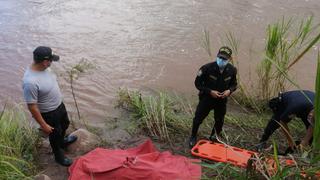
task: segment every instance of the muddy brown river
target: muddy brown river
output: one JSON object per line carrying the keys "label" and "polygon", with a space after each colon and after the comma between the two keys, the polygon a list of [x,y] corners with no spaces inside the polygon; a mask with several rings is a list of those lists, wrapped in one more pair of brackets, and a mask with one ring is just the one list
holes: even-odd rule
{"label": "muddy brown river", "polygon": [[[32,61],[32,52],[36,46],[41,45],[51,46],[56,53],[60,55],[61,61],[52,65],[52,69],[58,74],[60,84],[68,110],[75,116],[75,110],[69,84],[66,78],[66,71],[82,59],[86,59],[96,67],[80,77],[75,83],[75,90],[82,115],[92,124],[99,124],[104,123],[106,117],[115,116],[116,112],[114,108],[116,95],[119,88],[124,88],[146,90],[170,90],[195,96],[196,90],[193,84],[198,68],[211,60],[201,47],[200,38],[204,29],[208,29],[211,33],[214,54],[218,47],[224,44],[224,33],[231,31],[240,40],[239,55],[239,71],[243,80],[248,83],[254,83],[255,78],[255,66],[261,60],[264,44],[266,26],[284,17],[303,18],[313,15],[316,23],[320,23],[320,0],[89,0],[0,0],[0,104],[2,105],[7,101],[22,103],[21,79],[26,68]],[[314,89],[317,46],[314,46],[304,59],[294,67],[292,74],[303,89]]]}

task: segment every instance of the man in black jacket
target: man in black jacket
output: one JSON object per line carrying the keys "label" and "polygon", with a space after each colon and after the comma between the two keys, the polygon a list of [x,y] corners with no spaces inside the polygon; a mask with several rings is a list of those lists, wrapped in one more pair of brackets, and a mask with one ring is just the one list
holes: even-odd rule
{"label": "man in black jacket", "polygon": [[193,121],[192,132],[189,142],[189,146],[192,147],[194,146],[197,140],[197,133],[200,125],[207,116],[212,109],[214,110],[214,116],[215,122],[210,138],[212,141],[216,135],[220,136],[222,129],[226,112],[227,97],[236,90],[237,86],[237,71],[235,67],[228,61],[232,59],[232,50],[228,47],[224,46],[219,49],[217,56],[216,61],[203,65],[198,72],[197,76],[195,80],[195,85],[199,92],[199,103],[197,107]]}
{"label": "man in black jacket", "polygon": [[[315,93],[311,91],[305,90],[295,90],[293,91],[289,91],[279,94],[278,97],[272,98],[269,102],[269,108],[273,111],[273,115],[267,125],[261,138],[260,142],[257,146],[257,150],[260,151],[266,147],[266,143],[269,138],[273,133],[276,130],[280,127],[280,124],[284,129],[284,134],[288,140],[289,146],[292,150],[295,145],[290,136],[289,135],[290,132],[287,123],[289,123],[294,116],[295,116],[301,119],[307,130],[311,124],[308,120],[308,115],[313,109],[313,104],[315,97]],[[303,141],[303,145],[307,145],[305,141]],[[290,149],[287,149],[287,152],[290,152]],[[307,139],[311,141],[310,138]]]}

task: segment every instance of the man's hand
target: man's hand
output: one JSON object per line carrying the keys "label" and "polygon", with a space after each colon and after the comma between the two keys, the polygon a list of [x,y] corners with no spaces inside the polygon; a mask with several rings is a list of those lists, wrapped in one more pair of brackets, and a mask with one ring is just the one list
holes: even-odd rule
{"label": "man's hand", "polygon": [[48,134],[53,133],[51,132],[55,129],[54,128],[47,124],[43,118],[40,112],[37,104],[28,104],[28,108],[32,115],[35,120],[37,121],[41,128],[44,133]]}
{"label": "man's hand", "polygon": [[222,97],[221,93],[217,91],[213,90],[211,90],[210,95],[214,98],[218,98]]}
{"label": "man's hand", "polygon": [[230,96],[231,92],[230,90],[226,90],[222,93],[221,94],[221,98],[225,98],[229,96]]}
{"label": "man's hand", "polygon": [[46,132],[45,133],[49,135],[50,134],[53,132],[54,128],[47,124],[43,124],[45,125],[41,126],[42,131]]}

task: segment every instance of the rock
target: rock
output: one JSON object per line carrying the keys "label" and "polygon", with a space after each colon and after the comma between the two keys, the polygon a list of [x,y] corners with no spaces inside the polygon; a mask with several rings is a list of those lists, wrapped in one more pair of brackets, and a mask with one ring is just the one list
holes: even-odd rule
{"label": "rock", "polygon": [[44,174],[38,174],[40,175],[36,175],[34,178],[34,180],[50,180],[52,179],[48,176]]}
{"label": "rock", "polygon": [[100,144],[100,140],[98,136],[84,129],[79,129],[70,134],[70,135],[74,135],[78,137],[77,141],[76,141],[68,146],[68,150],[71,154],[80,155],[84,154],[94,149]]}
{"label": "rock", "polygon": [[47,149],[51,149],[50,142],[49,143],[49,138],[44,139],[46,138],[42,138],[42,145],[41,143],[42,148]]}

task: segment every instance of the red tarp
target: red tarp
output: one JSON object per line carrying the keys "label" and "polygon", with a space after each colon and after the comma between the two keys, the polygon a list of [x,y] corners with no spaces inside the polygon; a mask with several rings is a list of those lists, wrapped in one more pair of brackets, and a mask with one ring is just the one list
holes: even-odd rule
{"label": "red tarp", "polygon": [[161,179],[166,180],[179,180],[200,179],[201,175],[201,166],[197,163],[193,162],[201,162],[198,160],[192,160],[185,157],[184,156],[174,155],[167,151],[163,152],[158,152],[150,140],[147,140],[146,142],[136,147],[130,149],[124,150],[119,149],[113,150],[98,148],[79,158],[69,167],[69,171],[70,175],[69,180],[88,180],[86,179],[103,180],[114,179],[118,180],[125,179],[131,180],[135,179],[144,180],[142,179],[151,180],[157,180]]}

